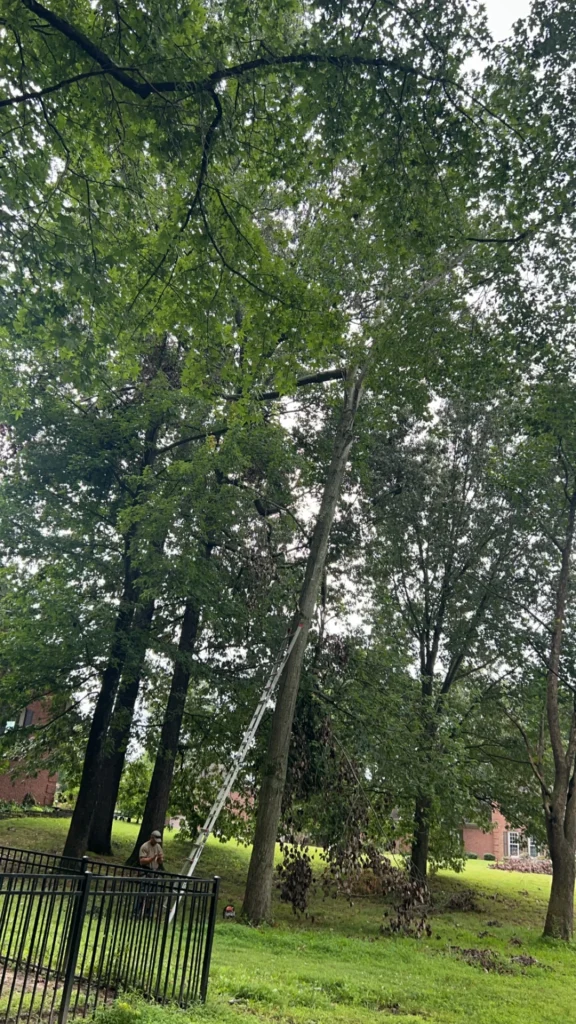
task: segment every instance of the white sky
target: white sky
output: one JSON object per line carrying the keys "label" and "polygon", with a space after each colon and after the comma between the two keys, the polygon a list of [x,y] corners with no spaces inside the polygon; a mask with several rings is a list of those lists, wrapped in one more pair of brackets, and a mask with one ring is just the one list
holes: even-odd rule
{"label": "white sky", "polygon": [[528,14],[530,6],[529,0],[484,0],[489,22],[489,25],[495,40],[500,40],[509,35],[514,22]]}

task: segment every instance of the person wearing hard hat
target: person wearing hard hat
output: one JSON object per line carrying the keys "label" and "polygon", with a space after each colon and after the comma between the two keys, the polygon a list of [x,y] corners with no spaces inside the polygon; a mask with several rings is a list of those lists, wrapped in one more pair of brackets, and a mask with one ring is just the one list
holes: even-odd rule
{"label": "person wearing hard hat", "polygon": [[[141,845],[139,853],[139,862],[141,867],[148,871],[158,872],[163,866],[164,856],[161,844],[162,835],[157,829],[150,834],[150,839]],[[141,881],[139,887],[139,893],[136,899],[134,910],[134,916],[140,918],[143,912],[146,918],[152,918],[155,905],[161,906],[163,892],[159,892],[157,886],[145,877]]]}
{"label": "person wearing hard hat", "polygon": [[141,866],[150,870],[158,870],[163,864],[164,856],[161,844],[162,837],[160,831],[156,830],[151,833],[149,840],[142,844],[139,853],[139,862]]}

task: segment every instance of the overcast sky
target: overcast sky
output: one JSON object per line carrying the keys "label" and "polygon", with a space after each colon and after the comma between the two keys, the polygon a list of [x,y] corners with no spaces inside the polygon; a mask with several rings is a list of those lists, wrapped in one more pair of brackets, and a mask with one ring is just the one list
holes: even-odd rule
{"label": "overcast sky", "polygon": [[510,32],[513,23],[528,13],[530,5],[529,0],[484,0],[485,5],[489,21],[490,28],[495,39],[498,40],[505,38]]}

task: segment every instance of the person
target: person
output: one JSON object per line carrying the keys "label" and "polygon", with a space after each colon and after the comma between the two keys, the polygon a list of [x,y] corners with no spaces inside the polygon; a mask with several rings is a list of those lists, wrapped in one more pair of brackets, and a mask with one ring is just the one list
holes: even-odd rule
{"label": "person", "polygon": [[152,832],[149,840],[141,845],[139,853],[139,862],[141,866],[151,870],[158,870],[163,864],[164,856],[161,844],[162,837],[160,831],[156,830]]}
{"label": "person", "polygon": [[[141,845],[139,853],[139,860],[140,866],[148,871],[159,871],[163,864],[164,856],[161,844],[162,835],[157,829],[150,834],[150,839]],[[140,883],[139,893],[134,908],[134,916],[140,918],[143,911],[145,917],[152,917],[156,893],[154,885],[147,883],[145,876]]]}

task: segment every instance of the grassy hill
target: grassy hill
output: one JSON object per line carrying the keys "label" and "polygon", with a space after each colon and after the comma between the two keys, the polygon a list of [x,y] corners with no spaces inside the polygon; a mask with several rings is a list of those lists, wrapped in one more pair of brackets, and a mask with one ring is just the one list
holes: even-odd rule
{"label": "grassy hill", "polygon": [[[226,1024],[269,1022],[276,1024],[377,1024],[390,1018],[403,1024],[569,1024],[576,1019],[573,984],[576,973],[576,948],[540,938],[550,882],[549,877],[492,871],[486,863],[471,861],[463,875],[441,871],[433,881],[432,938],[417,940],[382,938],[379,933],[384,904],[374,897],[357,899],[351,908],[344,899],[325,899],[317,892],[307,918],[298,920],[286,906],[276,902],[275,925],[255,929],[219,919],[207,1006],[183,1012],[150,1006],[128,996],[103,1014],[101,1024],[182,1024],[186,1021]],[[222,902],[240,904],[250,851],[233,843],[221,844],[213,839],[202,856],[201,874],[222,876]],[[36,818],[0,820],[0,844],[60,853],[68,821]],[[179,870],[188,850],[173,832],[165,842],[167,870]],[[136,836],[136,826],[117,822],[114,839],[118,860],[125,858]],[[464,912],[449,909],[454,896],[465,889],[473,891],[477,910]]]}

